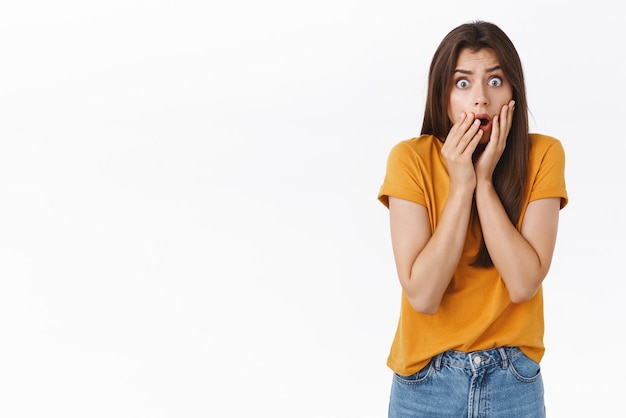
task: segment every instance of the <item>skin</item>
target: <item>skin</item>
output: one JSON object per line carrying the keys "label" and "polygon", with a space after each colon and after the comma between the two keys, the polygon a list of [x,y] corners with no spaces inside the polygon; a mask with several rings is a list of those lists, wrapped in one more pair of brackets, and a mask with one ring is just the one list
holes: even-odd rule
{"label": "skin", "polygon": [[[493,186],[492,179],[495,168],[506,146],[506,142],[516,104],[512,100],[512,90],[499,66],[498,60],[492,50],[482,49],[478,51],[462,50],[459,56],[449,101],[448,116],[453,124],[441,150],[450,178],[450,191],[437,228],[431,233],[427,209],[422,205],[389,196],[391,236],[393,249],[399,280],[410,303],[415,310],[427,314],[436,313],[450,281],[460,260],[467,232],[474,197],[485,242],[495,266],[506,286],[512,303],[522,303],[532,298],[537,292],[550,267],[556,241],[560,198],[540,199],[529,203],[520,231],[511,223]],[[489,115],[492,123],[482,127],[475,115]]]}

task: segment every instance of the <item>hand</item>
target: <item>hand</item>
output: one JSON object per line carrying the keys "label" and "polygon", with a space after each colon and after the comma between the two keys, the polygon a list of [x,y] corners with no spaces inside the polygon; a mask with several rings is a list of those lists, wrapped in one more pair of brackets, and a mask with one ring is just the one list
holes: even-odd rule
{"label": "hand", "polygon": [[491,182],[494,170],[506,146],[507,137],[511,127],[515,103],[512,99],[508,104],[503,105],[499,116],[494,114],[490,139],[481,155],[475,162],[474,167],[477,181],[486,181]]}
{"label": "hand", "polygon": [[480,125],[480,120],[476,120],[473,113],[466,114],[462,113],[451,129],[447,136],[441,151],[450,177],[450,188],[464,186],[469,187],[473,190],[476,185],[476,175],[472,161],[472,156],[484,132],[479,129]]}

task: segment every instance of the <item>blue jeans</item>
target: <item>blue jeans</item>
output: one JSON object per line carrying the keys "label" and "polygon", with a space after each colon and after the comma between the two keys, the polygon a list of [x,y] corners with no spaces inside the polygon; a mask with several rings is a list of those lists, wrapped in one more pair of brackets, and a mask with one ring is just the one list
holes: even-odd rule
{"label": "blue jeans", "polygon": [[389,413],[390,418],[527,418],[545,418],[544,393],[539,364],[529,358],[517,347],[505,347],[468,353],[455,351],[447,351],[432,358],[428,365],[418,372],[410,376],[402,376],[394,374],[390,398]]}

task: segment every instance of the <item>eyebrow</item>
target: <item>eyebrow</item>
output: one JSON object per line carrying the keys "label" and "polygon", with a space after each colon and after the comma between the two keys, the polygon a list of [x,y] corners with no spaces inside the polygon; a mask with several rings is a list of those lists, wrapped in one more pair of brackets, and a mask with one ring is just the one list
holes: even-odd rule
{"label": "eyebrow", "polygon": [[[468,70],[458,69],[459,68],[455,69],[454,73],[458,73],[470,75],[474,73],[473,72]],[[498,65],[487,69],[486,72],[489,73],[502,69],[500,65]]]}

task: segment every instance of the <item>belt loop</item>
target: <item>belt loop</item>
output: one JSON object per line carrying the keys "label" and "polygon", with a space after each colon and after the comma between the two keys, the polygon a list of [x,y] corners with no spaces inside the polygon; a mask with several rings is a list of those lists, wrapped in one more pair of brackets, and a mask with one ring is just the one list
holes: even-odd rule
{"label": "belt loop", "polygon": [[509,358],[506,351],[504,347],[499,347],[498,350],[500,352],[501,358],[501,366],[504,370],[505,369],[508,367],[509,362]]}
{"label": "belt loop", "polygon": [[440,353],[434,357],[434,366],[437,371],[440,371],[441,369],[443,353]]}

